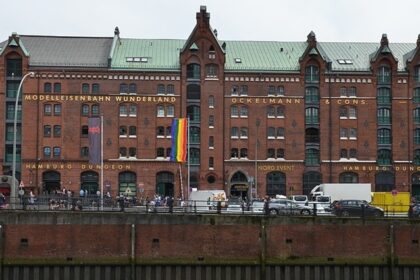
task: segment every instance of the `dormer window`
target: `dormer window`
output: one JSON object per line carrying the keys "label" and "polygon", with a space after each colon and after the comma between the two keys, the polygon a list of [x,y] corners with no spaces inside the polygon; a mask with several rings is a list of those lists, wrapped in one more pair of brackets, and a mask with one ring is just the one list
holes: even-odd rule
{"label": "dormer window", "polygon": [[235,63],[239,64],[243,62],[242,61],[241,58],[236,58],[234,59]]}

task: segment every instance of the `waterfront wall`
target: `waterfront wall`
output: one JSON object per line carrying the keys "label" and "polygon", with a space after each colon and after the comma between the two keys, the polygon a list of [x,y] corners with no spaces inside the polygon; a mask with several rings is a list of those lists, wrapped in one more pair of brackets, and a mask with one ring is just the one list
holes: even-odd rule
{"label": "waterfront wall", "polygon": [[163,214],[55,212],[3,211],[0,214],[1,236],[0,250],[2,265],[23,264],[132,264],[185,264],[210,265],[229,264],[234,265],[316,264],[339,265],[343,264],[400,265],[416,265],[420,263],[420,220],[398,219],[370,219],[326,217],[274,217],[231,215],[201,215]]}

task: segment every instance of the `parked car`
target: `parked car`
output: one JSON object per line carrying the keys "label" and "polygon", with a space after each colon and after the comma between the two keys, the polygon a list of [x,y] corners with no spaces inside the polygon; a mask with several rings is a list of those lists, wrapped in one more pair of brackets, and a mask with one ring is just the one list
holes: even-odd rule
{"label": "parked car", "polygon": [[269,211],[270,215],[279,215],[277,214],[284,215],[310,215],[312,212],[311,208],[307,206],[298,204],[290,200],[286,199],[274,199],[269,202]]}
{"label": "parked car", "polygon": [[414,204],[413,204],[411,209],[411,213],[408,214],[412,216],[410,217],[413,217],[420,218],[420,203],[416,203]]}
{"label": "parked car", "polygon": [[341,216],[369,216],[380,217],[384,216],[384,212],[381,208],[374,206],[370,205],[367,201],[363,200],[341,200],[335,201],[332,205],[332,211],[334,215]]}
{"label": "parked car", "polygon": [[228,203],[228,205],[226,209],[227,212],[240,213],[242,213],[243,209],[243,202],[238,200],[229,200]]}
{"label": "parked car", "polygon": [[250,209],[253,214],[264,214],[264,201],[256,200],[252,201],[252,202],[250,206]]}

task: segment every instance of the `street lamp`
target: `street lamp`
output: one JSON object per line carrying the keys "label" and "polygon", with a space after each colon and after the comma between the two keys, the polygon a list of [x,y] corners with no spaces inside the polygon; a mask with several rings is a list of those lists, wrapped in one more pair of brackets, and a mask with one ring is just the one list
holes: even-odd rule
{"label": "street lamp", "polygon": [[17,122],[18,104],[21,91],[21,88],[25,79],[29,76],[32,76],[36,73],[32,72],[28,72],[30,73],[25,74],[20,82],[17,92],[16,97],[15,104],[14,117],[13,144],[13,148],[12,169],[12,185],[10,201],[11,207],[13,209],[15,208],[16,190],[17,186],[16,185],[17,180],[16,177],[16,154]]}

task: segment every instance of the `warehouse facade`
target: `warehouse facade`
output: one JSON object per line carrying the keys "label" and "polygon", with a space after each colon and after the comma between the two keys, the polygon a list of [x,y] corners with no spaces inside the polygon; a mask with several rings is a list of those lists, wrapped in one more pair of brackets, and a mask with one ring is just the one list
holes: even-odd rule
{"label": "warehouse facade", "polygon": [[[19,84],[26,73],[35,72],[23,84],[22,98],[18,108],[18,176],[26,186],[44,194],[65,188],[78,192],[81,188],[93,194],[101,189],[100,170],[104,171],[103,190],[114,195],[128,192],[139,197],[151,197],[156,193],[186,198],[191,188],[206,189],[224,189],[229,196],[260,197],[267,195],[308,193],[316,184],[332,182],[372,183],[372,191],[408,191],[420,196],[420,38],[414,43],[390,43],[385,33],[378,43],[319,42],[312,31],[303,42],[282,42],[227,41],[218,39],[217,31],[210,27],[210,14],[201,6],[196,25],[187,40],[145,39],[124,39],[116,27],[113,38],[90,37],[21,36],[14,34],[0,44],[0,103],[5,112],[0,117],[0,128],[4,133],[0,141],[0,159],[4,174],[10,174],[12,167],[15,101]],[[189,164],[170,162],[172,119],[183,117],[189,118]],[[103,116],[103,166],[89,164],[88,118]]]}

